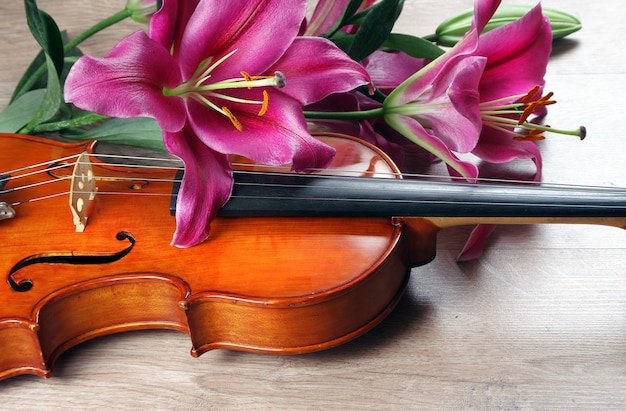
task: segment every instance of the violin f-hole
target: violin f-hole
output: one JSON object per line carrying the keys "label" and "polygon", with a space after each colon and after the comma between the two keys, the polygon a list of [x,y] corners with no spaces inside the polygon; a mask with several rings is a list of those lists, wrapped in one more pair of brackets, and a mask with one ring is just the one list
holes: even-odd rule
{"label": "violin f-hole", "polygon": [[36,264],[70,264],[77,265],[106,264],[115,262],[120,260],[131,252],[135,244],[135,238],[130,232],[122,231],[115,236],[118,241],[123,241],[127,240],[130,244],[122,250],[114,253],[80,254],[72,252],[61,252],[40,254],[27,257],[18,262],[10,271],[7,277],[7,282],[14,291],[21,292],[26,292],[32,289],[34,284],[32,279],[22,279],[18,281],[14,277],[18,271],[28,266]]}

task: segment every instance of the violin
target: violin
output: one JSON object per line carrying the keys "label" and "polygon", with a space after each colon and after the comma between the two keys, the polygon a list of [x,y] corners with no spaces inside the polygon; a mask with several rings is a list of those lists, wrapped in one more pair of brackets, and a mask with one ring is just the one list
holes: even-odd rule
{"label": "violin", "polygon": [[437,232],[447,227],[471,224],[495,224],[576,223],[626,227],[626,190],[617,188],[523,184],[442,182],[436,180],[405,178],[387,156],[378,149],[345,135],[323,134],[318,137],[338,151],[333,164],[325,171],[303,175],[257,165],[237,158],[233,195],[212,223],[211,234],[204,243],[184,250],[168,245],[175,228],[175,201],[183,165],[176,159],[164,158],[145,163],[143,158],[99,154],[94,141],[63,143],[25,135],[0,134],[0,193],[1,273],[5,278],[0,290],[0,379],[27,373],[48,377],[58,356],[74,345],[103,335],[132,330],[158,328],[178,330],[190,335],[193,357],[215,348],[271,353],[306,353],[336,346],[363,334],[384,319],[401,299],[412,268],[429,262],[435,257]]}

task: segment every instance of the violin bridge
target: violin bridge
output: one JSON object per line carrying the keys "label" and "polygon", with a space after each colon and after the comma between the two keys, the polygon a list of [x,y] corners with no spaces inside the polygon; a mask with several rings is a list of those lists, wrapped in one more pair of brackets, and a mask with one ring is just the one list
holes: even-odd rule
{"label": "violin bridge", "polygon": [[88,153],[82,153],[78,158],[74,167],[71,180],[70,197],[70,208],[72,212],[76,232],[83,232],[87,223],[88,216],[87,214],[91,203],[94,199],[96,195],[97,189],[94,175],[89,158]]}

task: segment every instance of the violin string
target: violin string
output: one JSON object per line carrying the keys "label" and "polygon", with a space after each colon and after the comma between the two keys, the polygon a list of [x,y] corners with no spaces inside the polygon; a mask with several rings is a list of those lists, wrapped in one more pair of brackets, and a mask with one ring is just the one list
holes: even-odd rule
{"label": "violin string", "polygon": [[[498,204],[508,206],[527,206],[527,203],[511,202],[499,202],[501,203],[470,200],[453,201],[449,200],[408,200],[398,199],[342,198],[302,197],[295,198],[283,197],[257,196],[241,196],[233,195],[232,198],[244,198],[248,200],[276,200],[321,201],[344,202],[342,201],[359,202],[384,203],[407,204],[405,203],[418,204],[439,204],[443,205],[456,204],[479,206],[491,206]],[[558,208],[563,207],[574,208],[617,209],[626,209],[626,204],[622,205],[616,205],[572,204],[550,203],[534,203],[535,206]],[[97,196],[108,195],[117,195],[151,197],[172,197],[177,198],[178,194],[159,193],[119,192],[97,192]],[[65,191],[13,203],[10,205],[13,207],[25,204],[59,197],[69,195],[71,191]],[[82,193],[84,192],[78,191],[74,193]]]}
{"label": "violin string", "polygon": [[[26,166],[12,170],[5,171],[0,173],[2,175],[11,176],[11,178],[17,178],[26,177],[58,169],[63,168],[68,166],[68,164],[63,164],[62,162],[74,159],[78,159],[79,155],[70,156],[35,164]],[[32,172],[28,170],[39,169],[39,170]],[[51,166],[58,163],[58,166],[50,167]],[[26,171],[30,172],[24,173]]]}
{"label": "violin string", "polygon": [[[550,188],[594,190],[623,192],[626,193],[626,189],[619,187],[560,184],[547,183],[541,184],[536,184],[526,181],[499,179],[483,179],[482,182],[495,183],[511,183]],[[128,176],[128,177],[116,176],[98,175],[93,178],[100,181],[129,181],[153,183],[181,183],[180,179],[149,177],[138,177]],[[71,179],[72,175],[27,185],[20,186],[0,191],[1,194],[22,189],[26,189],[67,180]],[[294,188],[301,188],[306,186],[306,184],[297,185],[299,184],[282,185],[274,183],[251,183],[235,182],[235,184],[242,185],[283,187]],[[305,179],[329,179],[333,178],[335,179],[339,176],[319,174],[307,174],[285,173],[291,176],[295,176]],[[33,172],[18,175],[17,178],[33,176],[39,173],[48,173],[54,170],[66,167],[66,165],[59,165],[59,166]],[[238,172],[265,176],[274,176],[278,173],[266,171],[240,171]],[[420,184],[440,184],[442,183],[431,179],[425,181],[419,180],[414,180]],[[354,189],[349,186],[335,186],[339,190],[349,190]],[[362,175],[362,171],[352,171],[355,176]],[[418,178],[431,176],[425,175],[417,175]],[[389,176],[389,174],[377,173],[382,175]],[[342,181],[340,176],[337,181]]]}
{"label": "violin string", "polygon": [[[33,176],[39,173],[49,173],[55,170],[72,166],[77,163],[60,163],[78,158],[80,154],[65,157],[19,168],[8,172],[4,175],[20,173],[10,178],[21,178]],[[178,159],[131,156],[100,154],[88,154],[92,157],[102,157],[111,159],[130,160],[136,161],[140,160],[161,161],[168,162],[177,166],[146,165],[119,163],[104,163],[103,166],[119,166],[142,169],[169,170],[178,170],[182,163]],[[590,190],[614,191],[618,194],[626,193],[626,189],[617,187],[546,183],[540,183],[522,180],[492,179],[480,178],[479,182],[496,183],[510,183],[557,188],[574,188]],[[99,180],[136,181],[145,182],[176,183],[181,181],[176,179],[146,177],[140,178],[99,175],[94,178]],[[422,184],[441,184],[440,179],[444,178],[448,180],[466,182],[463,178],[422,174],[406,174],[402,176],[418,181]],[[12,191],[38,187],[43,185],[71,179],[71,175],[41,182],[11,188],[0,192],[2,194]],[[98,194],[139,195],[150,195],[169,196],[173,194],[109,192]],[[332,175],[308,174],[302,174],[288,173],[305,178],[332,178],[337,177]],[[21,201],[14,205],[70,194],[67,192],[48,195],[36,199]],[[273,171],[248,170],[239,172],[263,175],[276,175]],[[279,184],[257,183],[245,183],[238,182],[234,184],[247,185],[282,186]],[[371,174],[387,177],[398,177],[397,173],[375,172]],[[341,170],[343,174],[352,173],[356,176],[363,176],[363,171]],[[232,163],[236,167],[255,168],[255,164]],[[346,186],[338,186],[332,188],[343,191],[352,189]],[[272,167],[272,169],[290,170],[288,165],[281,167]],[[283,187],[294,188],[303,187],[304,185],[287,185]],[[46,167],[36,171],[30,171],[31,169]],[[346,200],[337,197],[337,201]],[[318,171],[334,171],[321,169]],[[384,199],[380,201],[392,201]],[[366,201],[376,201],[374,200],[362,200]]]}
{"label": "violin string", "polygon": [[[300,201],[318,201],[322,200],[327,201],[379,202],[396,203],[464,204],[481,205],[494,204],[494,202],[489,203],[466,200],[449,201],[439,200],[408,200],[384,198],[379,199],[363,198],[344,198],[340,197],[332,198],[308,197],[294,198]],[[102,192],[98,191],[97,195],[113,195],[167,197],[175,197],[179,196],[170,192],[165,193],[143,192],[132,192],[112,191]],[[537,202],[537,205],[556,207],[581,207],[604,208],[617,208],[621,209],[626,208],[626,205],[623,206],[614,204],[610,206],[596,205],[577,205],[548,202],[543,204]],[[294,189],[306,187],[306,185],[295,185],[272,183],[265,183],[261,184],[257,183],[235,182],[236,185],[280,187]],[[29,202],[37,201],[69,194],[69,190],[61,193],[48,195],[29,200],[20,201],[11,205],[14,206]],[[241,196],[233,195],[232,198],[245,198],[249,200],[273,199],[290,200],[290,197],[246,196]],[[346,185],[341,184],[325,188],[339,192],[344,193],[351,190],[359,190]],[[626,194],[626,191],[619,189],[613,189],[615,194],[622,195]],[[380,191],[382,193],[387,193],[386,189],[379,189],[373,188],[367,190],[370,192]],[[164,182],[176,181],[178,180],[158,179],[152,179],[153,181]],[[33,187],[45,184],[44,182],[32,184]],[[518,203],[507,202],[500,204],[512,205]],[[337,181],[343,182],[344,180],[338,177]],[[423,182],[426,184],[436,184],[432,182]],[[58,180],[51,180],[51,182],[62,181],[61,179]],[[85,193],[78,190],[74,193]],[[324,177],[330,178],[333,176],[325,176]],[[129,179],[135,181],[137,179]],[[549,197],[551,193],[547,193]],[[67,177],[66,180],[72,177]]]}
{"label": "violin string", "polygon": [[[88,157],[141,161],[161,161],[172,164],[171,166],[134,164],[130,163],[107,163],[97,164],[105,167],[110,166],[116,166],[139,169],[166,170],[179,170],[182,166],[182,161],[176,158],[160,158],[141,156],[133,156],[109,154],[96,154],[90,153]],[[596,189],[618,189],[622,187],[598,186],[541,182],[513,179],[478,177],[475,182],[484,183],[517,184],[533,186],[541,186],[555,188],[567,188]],[[16,174],[22,171],[49,166],[53,164],[78,158],[81,154],[77,154],[24,167],[4,172],[0,174],[12,176],[12,178],[19,178],[48,172],[66,167],[73,166],[76,162],[61,164],[56,167],[50,167],[27,174]],[[397,178],[401,177],[405,179],[417,180],[421,179],[434,181],[440,184],[442,179],[466,183],[466,179],[462,177],[446,175],[414,173],[402,173],[378,171],[370,173],[385,178]],[[341,168],[307,168],[304,173],[290,173],[291,169],[289,165],[282,166],[271,166],[272,170],[293,174],[303,177],[310,177],[314,178],[332,176],[332,174],[315,174],[326,172],[330,173],[339,170],[344,174],[352,174],[356,177],[361,177],[364,173],[360,170],[348,170]],[[253,168],[260,165],[255,164],[232,162],[233,168]],[[276,174],[276,171],[248,170],[241,171],[261,174]],[[176,180],[169,180],[162,179],[161,182],[176,182]],[[148,181],[145,177],[137,179]],[[102,176],[98,178],[107,178]],[[116,176],[111,178],[120,178]]]}
{"label": "violin string", "polygon": [[[133,181],[169,183],[180,182],[180,180],[163,178],[148,178],[116,177],[99,176],[95,179],[102,180]],[[257,183],[235,182],[236,185],[260,186],[267,186],[288,188],[295,189],[306,187],[306,184],[290,184],[290,185],[275,183]],[[114,192],[98,192],[99,195],[137,195],[160,196],[172,196],[172,193]],[[306,174],[302,175],[294,174],[289,175],[307,178],[318,178],[335,179],[341,182],[347,181],[341,176],[316,175]],[[566,186],[572,187],[596,190],[597,189],[606,190],[610,190],[617,194],[622,194],[626,195],[626,190],[617,188],[585,186]],[[43,185],[71,179],[71,176],[31,184],[19,188],[21,189],[39,187]],[[356,198],[348,199],[343,199],[340,197],[332,199],[334,201],[384,201],[389,202],[402,201],[407,202],[404,200],[382,199],[378,200],[374,199],[360,199]],[[69,192],[62,192],[62,193],[47,195],[42,197],[29,200],[21,201],[11,204],[16,206],[25,203],[59,196],[69,194]],[[332,190],[343,192],[355,189],[349,185],[339,184],[328,188]],[[436,200],[418,200],[411,200],[416,203],[446,203]],[[269,172],[247,171],[247,173],[266,175],[275,175],[276,173]],[[271,197],[255,196],[253,197],[246,197],[251,200],[256,199],[267,199]],[[456,203],[467,204],[484,204],[457,200]],[[309,197],[311,198],[299,198],[299,200],[321,200],[321,198]],[[420,184],[439,184],[433,181],[421,181]],[[560,204],[553,204],[553,206],[565,206]],[[369,191],[377,191],[375,188]],[[323,200],[329,201],[328,197]],[[564,187],[562,184],[557,187]],[[492,200],[491,204],[495,204]]]}

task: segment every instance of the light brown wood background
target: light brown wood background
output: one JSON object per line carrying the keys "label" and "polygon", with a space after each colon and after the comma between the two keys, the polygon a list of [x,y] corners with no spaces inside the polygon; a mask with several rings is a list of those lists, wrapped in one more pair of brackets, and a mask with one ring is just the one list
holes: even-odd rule
{"label": "light brown wood background", "polygon": [[[329,351],[297,356],[276,356],[223,351],[210,352],[195,360],[189,356],[190,341],[186,335],[167,331],[146,331],[115,335],[87,342],[66,352],[55,365],[53,378],[46,380],[31,375],[0,381],[0,409],[162,409],[166,410],[255,409],[623,409],[626,405],[626,233],[616,228],[555,225],[551,226],[501,226],[490,240],[485,254],[476,261],[458,264],[454,259],[468,232],[466,228],[450,229],[441,234],[437,259],[429,265],[414,270],[407,294],[394,312],[382,324],[361,338]],[[584,30],[556,44],[547,78],[549,90],[554,90],[559,104],[552,107],[546,123],[565,127],[588,126],[588,138],[583,142],[555,135],[540,144],[545,157],[545,181],[626,187],[626,54],[623,50],[626,4],[620,0],[593,2],[585,0],[545,0],[542,5],[565,10],[583,20]],[[7,0],[0,2],[0,107],[4,107],[19,76],[38,49],[27,31],[21,0]],[[73,35],[124,6],[124,0],[41,0],[37,3]],[[407,0],[403,16],[395,31],[423,35],[430,34],[442,19],[472,6],[472,0],[425,1]],[[99,55],[107,51],[123,34],[136,29],[134,24],[123,24],[87,42],[83,49]]]}

